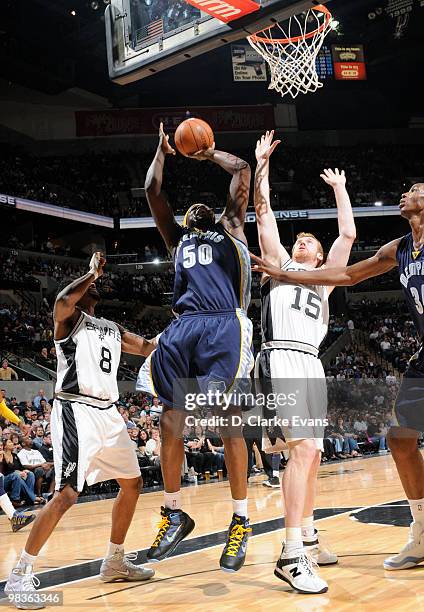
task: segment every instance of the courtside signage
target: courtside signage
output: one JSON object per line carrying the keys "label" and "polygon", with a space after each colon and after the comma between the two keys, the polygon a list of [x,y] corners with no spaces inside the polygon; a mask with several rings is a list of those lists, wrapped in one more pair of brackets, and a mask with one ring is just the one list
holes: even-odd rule
{"label": "courtside signage", "polygon": [[219,20],[225,23],[227,23],[259,10],[260,5],[250,0],[185,0],[188,4],[205,12]]}

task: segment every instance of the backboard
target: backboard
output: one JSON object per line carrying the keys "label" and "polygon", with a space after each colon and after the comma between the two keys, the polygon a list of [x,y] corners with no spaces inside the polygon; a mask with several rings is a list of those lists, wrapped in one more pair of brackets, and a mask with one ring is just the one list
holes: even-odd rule
{"label": "backboard", "polygon": [[[106,10],[105,17],[109,75],[114,82],[125,84],[136,81],[188,60],[196,56],[245,37],[277,21],[281,21],[293,14],[302,12],[311,6],[314,0],[227,0],[167,0],[112,0]],[[250,6],[250,12],[240,18],[233,6],[245,3]],[[219,19],[205,12],[206,10],[217,13]],[[202,11],[194,5],[202,6]],[[256,11],[254,4],[259,5]]]}

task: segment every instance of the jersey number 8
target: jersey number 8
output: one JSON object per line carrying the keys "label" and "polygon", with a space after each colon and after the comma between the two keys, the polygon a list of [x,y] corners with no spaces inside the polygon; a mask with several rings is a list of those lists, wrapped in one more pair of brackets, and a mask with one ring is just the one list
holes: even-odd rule
{"label": "jersey number 8", "polygon": [[112,356],[111,352],[108,348],[104,347],[102,347],[101,352],[100,369],[104,372],[108,374],[110,374],[112,369]]}

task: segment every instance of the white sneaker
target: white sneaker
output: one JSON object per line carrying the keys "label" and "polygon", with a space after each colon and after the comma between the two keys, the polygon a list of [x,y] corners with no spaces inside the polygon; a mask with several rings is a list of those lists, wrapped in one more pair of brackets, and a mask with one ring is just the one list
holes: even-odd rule
{"label": "white sneaker", "polygon": [[424,561],[424,529],[421,523],[412,522],[410,526],[409,539],[407,543],[398,554],[385,559],[383,564],[385,570],[399,570],[412,568]]}
{"label": "white sneaker", "polygon": [[128,581],[143,581],[152,578],[155,574],[153,569],[143,567],[142,565],[135,565],[130,561],[137,560],[137,553],[132,553],[125,555],[123,551],[121,552],[117,552],[113,555],[104,559],[100,569],[100,577],[103,582]]}
{"label": "white sneaker", "polygon": [[274,572],[275,576],[289,584],[296,591],[303,594],[316,594],[323,593],[328,591],[328,584],[318,576],[314,569],[315,562],[303,549],[287,554],[283,552],[277,562]]}
{"label": "white sneaker", "polygon": [[319,538],[317,529],[315,533],[316,538],[312,542],[307,542],[303,541],[303,545],[306,551],[312,558],[318,566],[323,566],[337,564],[338,560],[337,555],[331,552],[327,546]]}
{"label": "white sneaker", "polygon": [[[5,595],[16,595],[13,603],[17,609],[24,609],[35,610],[45,608],[44,604],[29,601],[25,601],[32,593],[36,592],[36,587],[40,586],[40,580],[34,575],[32,565],[26,565],[21,567],[19,566],[13,569],[4,588]],[[24,595],[20,598],[17,596]],[[21,602],[17,600],[21,598]]]}

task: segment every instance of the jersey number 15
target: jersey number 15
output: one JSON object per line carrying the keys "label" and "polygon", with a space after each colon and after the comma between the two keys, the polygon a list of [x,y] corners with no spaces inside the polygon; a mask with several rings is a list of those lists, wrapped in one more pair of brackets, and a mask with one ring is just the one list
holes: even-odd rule
{"label": "jersey number 15", "polygon": [[[300,287],[295,287],[294,290],[296,295],[294,303],[290,307],[295,310],[299,311],[303,311],[305,315],[315,320],[318,320],[321,310],[321,300],[320,296],[316,293],[307,290]],[[302,298],[302,293],[307,292],[306,303]],[[302,300],[304,303],[301,305]]]}

